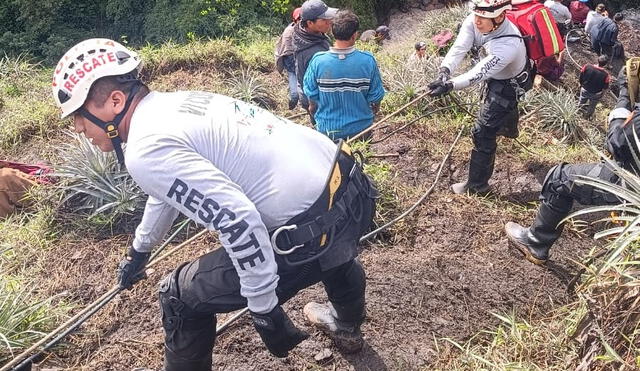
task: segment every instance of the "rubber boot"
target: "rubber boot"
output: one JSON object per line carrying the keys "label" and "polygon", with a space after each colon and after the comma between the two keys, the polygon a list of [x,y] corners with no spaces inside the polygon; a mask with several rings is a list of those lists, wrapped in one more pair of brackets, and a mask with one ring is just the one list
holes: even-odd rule
{"label": "rubber boot", "polygon": [[456,194],[466,194],[467,192],[473,194],[485,194],[490,192],[490,186],[488,182],[493,173],[495,158],[495,154],[489,155],[477,151],[474,148],[471,152],[471,156],[469,166],[469,172],[468,181],[454,184],[451,186],[451,190]]}
{"label": "rubber boot", "polygon": [[505,231],[508,237],[525,256],[527,260],[539,265],[543,264],[548,260],[550,248],[553,244],[561,235],[564,225],[559,223],[566,217],[567,213],[555,211],[545,203],[542,203],[535,218],[533,223],[530,228],[525,228],[516,223],[508,222],[505,226]]}
{"label": "rubber boot", "polygon": [[329,302],[323,304],[319,303],[311,302],[304,306],[304,311],[305,315],[310,322],[325,332],[331,338],[338,349],[344,353],[354,353],[358,352],[362,349],[364,342],[360,328],[361,323],[364,319],[364,298],[345,305],[333,304]]}
{"label": "rubber boot", "polygon": [[187,360],[183,358],[178,356],[166,347],[165,348],[164,371],[211,371],[212,365],[212,352],[210,352],[205,356],[197,360]]}

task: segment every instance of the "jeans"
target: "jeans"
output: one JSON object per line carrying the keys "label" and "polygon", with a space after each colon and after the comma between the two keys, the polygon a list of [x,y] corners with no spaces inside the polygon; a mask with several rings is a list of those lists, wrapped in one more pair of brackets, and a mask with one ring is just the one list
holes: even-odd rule
{"label": "jeans", "polygon": [[297,79],[295,71],[295,60],[292,54],[283,58],[283,63],[286,70],[287,71],[288,81],[289,97],[290,101],[296,101],[297,103],[298,97],[298,92]]}
{"label": "jeans", "polygon": [[601,91],[597,93],[592,93],[581,87],[579,99],[579,104],[583,113],[584,113],[585,118],[590,118],[594,112],[597,104],[603,96],[604,92],[605,91]]}

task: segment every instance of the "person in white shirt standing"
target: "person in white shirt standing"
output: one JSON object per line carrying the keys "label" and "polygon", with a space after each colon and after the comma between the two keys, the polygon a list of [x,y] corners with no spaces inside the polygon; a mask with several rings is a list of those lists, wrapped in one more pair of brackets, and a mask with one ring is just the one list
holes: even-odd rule
{"label": "person in white shirt standing", "polygon": [[563,36],[567,33],[570,26],[571,20],[571,14],[569,10],[566,6],[562,4],[562,0],[546,0],[543,5],[549,9],[557,24],[559,30]]}
{"label": "person in white shirt standing", "polygon": [[[516,139],[519,133],[517,127],[519,118],[518,107],[518,100],[533,83],[533,77],[529,72],[527,53],[521,34],[517,27],[507,19],[505,12],[511,8],[510,0],[471,0],[472,12],[463,22],[456,40],[442,62],[438,78],[429,85],[431,96],[441,96],[453,90],[460,90],[485,81],[484,100],[472,131],[473,147],[470,158],[468,180],[452,185],[451,189],[455,194],[474,193],[487,193],[491,189],[488,182],[493,173],[498,135]],[[481,46],[485,48],[488,54],[468,71],[458,76],[451,78],[457,67],[472,48]]]}
{"label": "person in white shirt standing", "polygon": [[[130,174],[149,197],[132,245],[119,265],[118,282],[122,288],[129,288],[144,276],[144,269],[153,247],[159,243],[180,212],[208,229],[217,231],[223,247],[180,266],[162,281],[159,294],[165,333],[165,371],[211,371],[217,313],[229,312],[248,306],[256,329],[269,351],[277,357],[283,357],[308,336],[290,321],[281,305],[301,290],[317,282],[323,281],[330,304],[310,303],[305,312],[316,325],[323,325],[343,351],[359,351],[363,342],[359,327],[364,317],[365,274],[356,257],[358,240],[371,223],[375,207],[376,191],[346,145],[337,146],[322,134],[273,115],[263,109],[229,97],[198,91],[164,93],[150,91],[138,78],[141,61],[136,53],[109,39],[90,39],[77,44],[63,56],[53,73],[53,96],[64,117],[72,116],[76,133],[82,133],[103,151],[115,151],[119,161],[125,163]],[[127,142],[126,157],[122,149],[122,142]]]}

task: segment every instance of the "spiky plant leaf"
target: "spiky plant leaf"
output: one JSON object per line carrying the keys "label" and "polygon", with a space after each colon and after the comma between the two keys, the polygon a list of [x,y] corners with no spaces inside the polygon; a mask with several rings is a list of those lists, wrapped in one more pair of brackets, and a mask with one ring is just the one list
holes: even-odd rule
{"label": "spiky plant leaf", "polygon": [[117,221],[123,216],[141,213],[146,197],[124,168],[120,167],[115,156],[111,153],[105,153],[101,151],[82,135],[69,133],[73,140],[62,151],[64,163],[55,169],[55,174],[62,179],[58,189],[64,194],[63,201],[74,210],[88,213],[90,218],[100,215],[111,221]]}
{"label": "spiky plant leaf", "polygon": [[268,109],[272,109],[276,108],[277,104],[266,84],[261,77],[260,74],[248,68],[243,68],[233,76],[227,79],[226,83],[229,87],[231,95],[235,98],[249,103],[253,103]]}
{"label": "spiky plant leaf", "polygon": [[562,140],[566,140],[572,142],[582,139],[586,139],[584,130],[581,126],[583,123],[582,114],[576,98],[572,93],[562,89],[553,91],[545,90],[536,90],[534,94],[530,94],[530,104],[541,108],[537,110],[536,115],[542,128],[554,131],[558,133],[562,136]]}

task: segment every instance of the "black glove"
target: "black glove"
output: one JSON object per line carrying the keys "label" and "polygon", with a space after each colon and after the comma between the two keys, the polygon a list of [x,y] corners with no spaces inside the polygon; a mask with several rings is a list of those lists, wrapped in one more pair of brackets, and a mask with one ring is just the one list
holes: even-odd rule
{"label": "black glove", "polygon": [[449,81],[443,82],[445,81],[436,81],[428,85],[430,90],[429,95],[435,97],[447,94],[453,89],[453,83]]}
{"label": "black glove", "polygon": [[288,356],[288,352],[301,342],[309,337],[309,334],[296,328],[280,306],[278,305],[268,313],[264,314],[259,314],[251,312],[255,329],[259,334],[270,353],[277,357],[283,358]]}
{"label": "black glove", "polygon": [[133,285],[135,283],[146,277],[144,270],[151,254],[147,253],[138,252],[130,246],[127,252],[127,256],[120,262],[117,271],[118,284],[124,289],[130,289]]}

